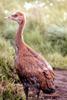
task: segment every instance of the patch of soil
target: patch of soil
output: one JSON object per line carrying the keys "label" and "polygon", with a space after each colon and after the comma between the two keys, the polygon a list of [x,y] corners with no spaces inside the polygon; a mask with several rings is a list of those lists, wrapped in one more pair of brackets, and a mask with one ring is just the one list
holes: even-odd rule
{"label": "patch of soil", "polygon": [[59,96],[60,97],[56,99],[59,100],[67,100],[67,71],[63,70],[57,70],[55,71],[56,75],[55,83],[57,87],[56,89],[58,92]]}

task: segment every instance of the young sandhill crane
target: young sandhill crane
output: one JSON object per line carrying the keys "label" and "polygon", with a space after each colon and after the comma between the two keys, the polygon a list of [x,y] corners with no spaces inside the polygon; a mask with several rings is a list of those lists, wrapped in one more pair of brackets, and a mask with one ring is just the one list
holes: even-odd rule
{"label": "young sandhill crane", "polygon": [[28,100],[28,92],[30,87],[34,87],[37,91],[36,94],[37,92],[37,97],[39,97],[40,90],[41,90],[45,93],[48,94],[53,93],[55,92],[54,79],[54,73],[52,67],[48,64],[46,60],[34,51],[27,45],[25,43],[23,39],[23,37],[22,38],[21,35],[22,32],[22,37],[23,35],[23,31],[25,26],[26,20],[25,15],[23,13],[17,12],[13,14],[8,17],[8,19],[10,19],[16,21],[19,25],[18,29],[16,33],[15,43],[16,49],[16,53],[15,62],[16,70],[21,82],[22,82],[24,89],[25,94],[26,96],[26,100]]}

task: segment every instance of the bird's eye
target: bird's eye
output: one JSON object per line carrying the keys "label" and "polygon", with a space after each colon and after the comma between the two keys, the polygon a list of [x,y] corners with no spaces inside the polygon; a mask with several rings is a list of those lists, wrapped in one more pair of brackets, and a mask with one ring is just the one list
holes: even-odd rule
{"label": "bird's eye", "polygon": [[17,17],[17,15],[13,15],[13,17]]}

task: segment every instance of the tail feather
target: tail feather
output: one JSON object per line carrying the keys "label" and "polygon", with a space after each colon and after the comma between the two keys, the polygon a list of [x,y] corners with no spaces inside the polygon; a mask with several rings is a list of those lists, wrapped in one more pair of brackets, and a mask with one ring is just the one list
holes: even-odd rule
{"label": "tail feather", "polygon": [[49,94],[56,92],[55,91],[55,89],[51,88],[47,88],[43,90],[44,93]]}

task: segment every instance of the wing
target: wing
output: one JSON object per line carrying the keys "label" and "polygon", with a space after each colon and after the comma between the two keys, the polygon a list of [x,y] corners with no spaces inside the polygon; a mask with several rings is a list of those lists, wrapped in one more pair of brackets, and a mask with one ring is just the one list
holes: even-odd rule
{"label": "wing", "polygon": [[33,72],[36,73],[38,72],[43,74],[44,76],[45,77],[49,79],[54,79],[55,76],[52,68],[50,65],[51,64],[47,64],[49,63],[41,56],[34,51],[29,47],[25,46],[28,47],[26,49],[26,53],[25,51],[24,55],[23,59],[24,57],[23,63],[25,63],[27,70],[28,71],[32,72],[30,71],[32,71],[33,74]]}

